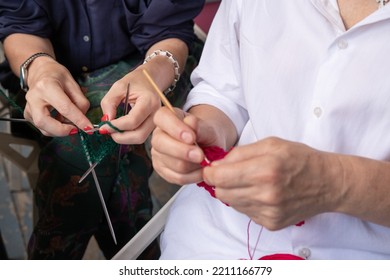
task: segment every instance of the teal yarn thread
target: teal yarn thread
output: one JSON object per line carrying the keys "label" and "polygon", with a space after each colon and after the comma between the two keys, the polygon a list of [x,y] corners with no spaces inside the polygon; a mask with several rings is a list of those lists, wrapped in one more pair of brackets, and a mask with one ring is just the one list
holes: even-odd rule
{"label": "teal yarn thread", "polygon": [[101,122],[98,124],[100,128],[102,126],[105,124],[106,124],[111,128],[117,132],[121,133],[125,132],[124,131],[120,129],[115,126],[109,121],[103,121],[105,122]]}

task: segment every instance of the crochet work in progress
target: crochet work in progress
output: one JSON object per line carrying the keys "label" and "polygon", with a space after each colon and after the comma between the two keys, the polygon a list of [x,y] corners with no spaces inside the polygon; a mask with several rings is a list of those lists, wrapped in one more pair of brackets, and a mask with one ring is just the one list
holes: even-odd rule
{"label": "crochet work in progress", "polygon": [[[208,166],[215,160],[223,159],[229,152],[217,146],[211,146],[202,148],[205,155],[208,160],[209,158],[209,164],[206,160],[202,161],[201,166],[205,167]],[[279,254],[266,255],[258,259],[261,260],[305,260],[298,256],[292,254],[282,253],[277,253]],[[253,253],[251,253],[249,242],[250,237],[249,234],[249,230],[250,224],[252,220],[250,220],[248,224],[247,232],[248,238],[247,242],[248,248],[248,254],[250,259],[253,259],[254,252],[258,244],[261,235],[262,227],[258,236],[255,248],[253,249]],[[203,181],[197,184],[199,187],[203,187],[212,197],[216,198],[215,193],[215,187],[208,185]],[[303,221],[295,225],[298,226],[302,226],[305,222]],[[225,205],[230,206],[226,202]]]}

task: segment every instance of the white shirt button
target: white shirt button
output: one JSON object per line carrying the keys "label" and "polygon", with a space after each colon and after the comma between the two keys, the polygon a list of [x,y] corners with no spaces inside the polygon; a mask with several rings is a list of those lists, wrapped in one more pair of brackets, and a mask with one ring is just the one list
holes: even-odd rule
{"label": "white shirt button", "polygon": [[320,118],[322,114],[322,109],[319,107],[315,107],[313,111],[314,115],[318,118]]}
{"label": "white shirt button", "polygon": [[348,46],[348,42],[344,40],[339,40],[337,44],[340,50],[341,49],[346,49]]}
{"label": "white shirt button", "polygon": [[308,248],[302,248],[298,251],[298,255],[303,258],[306,259],[308,259],[310,257],[311,253],[310,249]]}
{"label": "white shirt button", "polygon": [[86,42],[89,42],[90,41],[90,37],[88,35],[84,35],[86,36],[83,36],[83,40]]}
{"label": "white shirt button", "polygon": [[81,68],[83,72],[87,72],[88,71],[88,67],[84,66],[81,67],[83,68]]}

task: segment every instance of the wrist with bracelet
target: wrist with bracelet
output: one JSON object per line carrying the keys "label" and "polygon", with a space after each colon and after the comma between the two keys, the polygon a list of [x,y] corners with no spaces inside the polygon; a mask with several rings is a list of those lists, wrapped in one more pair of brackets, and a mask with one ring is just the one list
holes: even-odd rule
{"label": "wrist with bracelet", "polygon": [[156,50],[153,52],[145,58],[144,63],[144,64],[147,63],[154,58],[160,56],[166,57],[172,63],[174,70],[174,79],[170,87],[165,90],[164,93],[165,95],[174,90],[175,87],[180,78],[179,64],[171,52],[164,50]]}
{"label": "wrist with bracelet", "polygon": [[46,56],[50,57],[54,59],[55,58],[51,55],[47,53],[41,52],[39,52],[32,55],[24,62],[22,64],[20,67],[20,86],[23,91],[27,92],[28,90],[27,78],[28,76],[28,69],[31,63],[37,58],[42,56]]}

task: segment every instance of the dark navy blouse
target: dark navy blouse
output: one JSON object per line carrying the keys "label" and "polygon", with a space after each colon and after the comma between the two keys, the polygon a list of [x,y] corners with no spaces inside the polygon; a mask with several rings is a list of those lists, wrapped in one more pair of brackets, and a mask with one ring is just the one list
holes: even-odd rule
{"label": "dark navy blouse", "polygon": [[[194,39],[193,28],[193,19],[200,11],[204,4],[205,0],[0,0],[0,40],[13,33],[24,33],[37,35],[45,38],[49,38],[53,44],[58,62],[66,66],[75,76],[84,71],[89,71],[109,65],[137,52],[143,54],[147,51],[150,46],[163,39],[170,38],[178,38],[186,42],[189,47]],[[7,65],[2,65],[1,69],[0,78],[9,70]]]}

